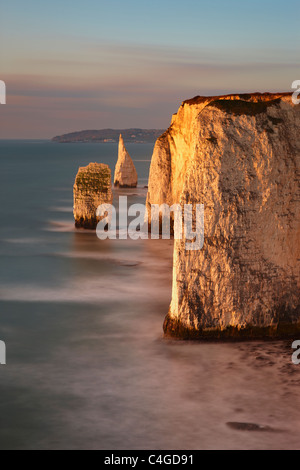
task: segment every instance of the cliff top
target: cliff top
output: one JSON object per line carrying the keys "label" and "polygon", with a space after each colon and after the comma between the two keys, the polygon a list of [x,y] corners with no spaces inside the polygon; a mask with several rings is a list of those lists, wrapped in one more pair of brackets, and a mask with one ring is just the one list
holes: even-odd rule
{"label": "cliff top", "polygon": [[204,103],[205,101],[209,101],[209,102],[213,101],[228,100],[240,100],[252,102],[267,102],[273,100],[279,99],[283,97],[292,96],[292,92],[282,92],[272,93],[266,92],[264,93],[257,92],[253,93],[249,93],[231,94],[215,96],[197,96],[191,99],[183,101],[182,105],[186,104],[191,105]]}
{"label": "cliff top", "polygon": [[213,106],[233,114],[255,115],[266,111],[267,107],[279,103],[282,98],[292,97],[293,92],[282,92],[272,93],[266,92],[264,93],[257,92],[253,93],[242,93],[213,96],[197,96],[191,99],[183,101],[177,113],[173,114],[172,123],[178,114],[178,112],[186,106],[201,106],[202,109],[208,106]]}
{"label": "cliff top", "polygon": [[103,192],[107,191],[111,182],[111,171],[108,165],[104,164],[94,163],[90,163],[88,166],[79,168],[76,178],[75,183],[74,189],[81,191],[98,191]]}

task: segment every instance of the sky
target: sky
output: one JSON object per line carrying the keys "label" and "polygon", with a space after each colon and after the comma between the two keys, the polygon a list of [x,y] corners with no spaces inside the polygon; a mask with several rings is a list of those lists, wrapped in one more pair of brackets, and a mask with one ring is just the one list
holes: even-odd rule
{"label": "sky", "polygon": [[275,91],[291,91],[292,82],[300,78],[300,4],[298,0],[254,0],[250,1],[224,0],[108,0],[58,0],[49,2],[38,0],[0,0],[0,79],[5,81],[7,89],[7,105],[0,105],[0,139],[49,139],[57,135],[85,129],[119,128],[168,128],[172,114],[176,112],[182,101],[198,95],[215,95],[234,92]]}

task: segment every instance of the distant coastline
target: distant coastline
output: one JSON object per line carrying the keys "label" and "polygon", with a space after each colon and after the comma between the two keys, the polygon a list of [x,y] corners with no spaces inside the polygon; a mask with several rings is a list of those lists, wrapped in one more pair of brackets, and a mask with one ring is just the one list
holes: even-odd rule
{"label": "distant coastline", "polygon": [[165,129],[142,129],[132,128],[130,129],[123,129],[117,130],[113,129],[91,130],[87,130],[70,133],[54,137],[51,141],[61,143],[72,143],[76,142],[81,143],[117,143],[121,133],[125,143],[154,143],[165,131]]}

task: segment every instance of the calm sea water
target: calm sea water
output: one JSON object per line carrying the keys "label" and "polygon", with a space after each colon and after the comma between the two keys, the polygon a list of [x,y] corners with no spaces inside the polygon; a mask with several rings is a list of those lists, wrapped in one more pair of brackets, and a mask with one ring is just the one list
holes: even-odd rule
{"label": "calm sea water", "polygon": [[[99,241],[94,232],[74,231],[72,209],[72,188],[78,167],[93,161],[108,163],[113,170],[117,157],[117,146],[113,144],[59,144],[43,141],[0,141],[0,190],[1,204],[0,249],[0,339],[7,343],[7,366],[0,366],[0,449],[152,449],[275,448],[298,448],[300,425],[298,384],[300,375],[291,365],[289,345],[281,342],[267,343],[220,344],[167,341],[162,338],[162,325],[171,297],[172,241]],[[127,145],[139,173],[140,188],[115,192],[115,202],[120,194],[128,195],[130,202],[144,202],[153,145]],[[276,432],[248,432],[231,429],[226,422],[251,422],[271,426]]]}

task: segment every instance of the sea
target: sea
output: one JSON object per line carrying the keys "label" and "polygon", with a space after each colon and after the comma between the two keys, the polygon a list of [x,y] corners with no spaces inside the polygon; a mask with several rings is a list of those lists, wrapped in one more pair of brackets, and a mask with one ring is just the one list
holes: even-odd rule
{"label": "sea", "polygon": [[[257,449],[298,448],[300,427],[299,368],[291,363],[292,348],[288,341],[228,343],[191,342],[171,340],[163,337],[162,325],[171,300],[173,240],[99,240],[93,231],[75,230],[73,216],[73,186],[78,168],[92,162],[107,163],[113,170],[117,160],[117,144],[60,144],[49,141],[2,141],[0,145],[0,198],[1,204],[0,241],[0,339],[6,343],[7,364],[0,367],[0,448],[8,450],[58,450],[63,449],[148,450]],[[119,195],[127,195],[129,204],[145,202],[153,144],[128,144],[127,148],[136,166],[139,177],[139,188],[114,191],[114,204],[118,203]]]}

